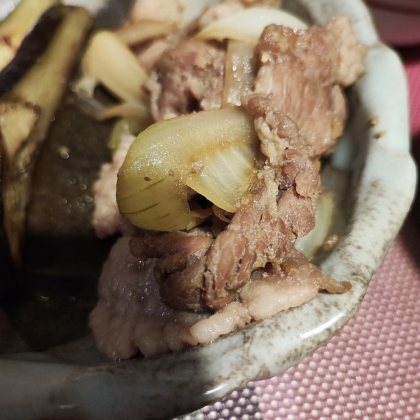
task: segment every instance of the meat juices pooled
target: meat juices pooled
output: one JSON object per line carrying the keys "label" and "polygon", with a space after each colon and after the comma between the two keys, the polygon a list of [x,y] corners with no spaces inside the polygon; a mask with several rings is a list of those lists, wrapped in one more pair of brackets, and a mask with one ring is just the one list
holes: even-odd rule
{"label": "meat juices pooled", "polygon": [[[317,199],[322,190],[318,158],[331,151],[342,132],[346,115],[345,100],[342,89],[351,84],[362,74],[365,49],[357,40],[347,18],[340,15],[323,28],[314,26],[300,32],[281,26],[271,25],[265,29],[255,50],[259,65],[252,93],[242,98],[243,107],[254,117],[255,128],[260,140],[260,156],[257,163],[258,171],[251,193],[243,198],[241,206],[223,230],[199,228],[190,233],[176,232],[132,238],[130,242],[131,254],[144,264],[153,266],[154,278],[159,287],[160,298],[171,315],[187,311],[202,312],[204,318],[182,326],[184,344],[206,343],[251,321],[267,318],[283,310],[304,304],[322,290],[334,293],[343,293],[351,288],[350,283],[337,281],[325,275],[294,248],[296,237],[304,236],[314,228]],[[151,92],[152,112],[156,121],[193,111],[221,107],[225,53],[222,48],[202,41],[186,40],[164,53],[152,71],[146,87]],[[104,335],[106,329],[96,327],[100,310],[95,309],[91,324],[100,349],[113,358],[125,358],[134,355],[140,346],[133,345],[130,352],[118,350]],[[116,309],[119,297],[101,292],[110,278],[106,272],[112,264],[108,263],[101,276],[99,308],[107,307],[105,324],[112,325],[114,319],[121,319],[121,312]],[[130,320],[136,319],[136,329],[146,318],[130,315]],[[135,286],[131,282],[124,291]],[[138,306],[143,298],[138,297]]]}

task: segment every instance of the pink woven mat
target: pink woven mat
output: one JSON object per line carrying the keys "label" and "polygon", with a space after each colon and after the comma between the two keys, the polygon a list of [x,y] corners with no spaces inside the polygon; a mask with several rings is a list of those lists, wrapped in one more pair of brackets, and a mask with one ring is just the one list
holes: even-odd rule
{"label": "pink woven mat", "polygon": [[[230,419],[326,420],[357,419],[378,419],[405,420],[420,419],[420,203],[416,202],[403,228],[371,282],[366,295],[356,314],[342,330],[329,342],[297,365],[282,374],[268,380],[252,382],[218,402],[182,419],[187,420]],[[420,47],[400,51],[404,61],[410,90],[411,131],[413,139],[413,154],[420,163]]]}

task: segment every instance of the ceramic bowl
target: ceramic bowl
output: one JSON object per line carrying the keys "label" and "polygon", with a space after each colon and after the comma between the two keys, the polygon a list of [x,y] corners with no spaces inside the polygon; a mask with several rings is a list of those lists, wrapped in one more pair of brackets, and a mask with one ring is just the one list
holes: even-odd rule
{"label": "ceramic bowl", "polygon": [[416,0],[367,0],[371,10],[376,25],[382,39],[388,43],[399,46],[406,46],[420,44],[420,3]]}
{"label": "ceramic bowl", "polygon": [[[408,101],[403,68],[397,55],[379,41],[368,10],[361,0],[289,0],[285,6],[303,14],[317,24],[325,24],[332,16],[343,13],[349,15],[359,39],[369,48],[366,60],[367,72],[349,91],[350,116],[347,129],[332,159],[332,172],[338,173],[335,186],[345,208],[346,220],[343,234],[337,246],[320,264],[324,272],[340,280],[349,279],[353,286],[350,292],[342,295],[321,294],[306,304],[261,322],[256,322],[209,345],[146,360],[131,360],[117,363],[106,361],[95,353],[89,340],[75,342],[48,352],[5,355],[0,359],[0,411],[2,420],[47,419],[116,420],[162,419],[192,411],[221,398],[251,380],[272,377],[292,366],[330,339],[353,315],[366,292],[369,282],[402,225],[412,202],[416,180],[415,166],[409,152]],[[204,3],[195,0],[195,5]]]}

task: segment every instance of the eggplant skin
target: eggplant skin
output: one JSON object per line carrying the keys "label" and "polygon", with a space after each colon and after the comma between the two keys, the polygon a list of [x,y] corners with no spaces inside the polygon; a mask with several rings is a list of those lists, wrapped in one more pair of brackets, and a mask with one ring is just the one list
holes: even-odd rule
{"label": "eggplant skin", "polygon": [[57,7],[52,7],[44,13],[33,28],[24,39],[13,60],[5,67],[0,72],[0,96],[10,90],[18,81],[32,66],[45,50],[51,40],[51,36],[55,31],[62,20],[63,16]]}
{"label": "eggplant skin", "polygon": [[21,252],[24,239],[26,220],[26,212],[30,197],[31,184],[33,172],[37,157],[46,138],[52,121],[67,91],[67,84],[77,61],[78,53],[83,45],[92,23],[92,18],[86,9],[76,7],[72,8],[60,8],[63,18],[44,53],[28,72],[13,87],[0,98],[1,111],[0,129],[7,154],[2,186],[5,226],[9,241],[11,253],[15,264],[21,265]]}
{"label": "eggplant skin", "polygon": [[[23,77],[44,52],[51,40],[58,26],[63,18],[62,12],[56,7],[51,7],[41,15],[36,24],[23,40],[13,60],[0,71],[0,96],[11,90],[16,83]],[[5,214],[4,210],[3,189],[5,167],[7,159],[2,137],[0,132],[0,274],[0,304],[13,302],[19,295],[20,284],[10,250],[10,246],[7,235],[4,219]]]}

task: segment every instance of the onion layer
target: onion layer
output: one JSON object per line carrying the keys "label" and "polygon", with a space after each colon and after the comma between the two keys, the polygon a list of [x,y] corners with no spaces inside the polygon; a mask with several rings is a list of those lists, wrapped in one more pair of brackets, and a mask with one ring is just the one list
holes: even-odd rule
{"label": "onion layer", "polygon": [[289,27],[295,30],[307,29],[307,25],[302,20],[287,12],[278,9],[258,8],[247,8],[229,16],[220,19],[209,24],[200,32],[196,36],[198,39],[209,40],[211,39],[221,41],[228,39],[252,43],[256,43],[265,27],[271,24],[281,25]]}
{"label": "onion layer", "polygon": [[174,31],[177,27],[173,24],[165,22],[151,21],[141,21],[139,22],[130,23],[118,29],[115,33],[123,42],[130,46],[134,46],[146,41],[159,37],[167,35]]}
{"label": "onion layer", "polygon": [[141,89],[148,77],[145,71],[141,66],[133,52],[128,47],[116,34],[109,31],[100,31],[93,35],[87,48],[82,60],[82,78],[78,80],[74,87],[75,90],[91,97],[98,82],[103,85],[117,97],[126,102],[131,103],[148,103],[147,94]]}
{"label": "onion layer", "polygon": [[204,111],[156,123],[141,133],[132,145],[120,170],[117,185],[117,201],[121,214],[135,225],[145,229],[168,231],[180,229],[190,229],[199,224],[209,216],[210,210],[191,210],[188,203],[188,187],[194,189],[219,207],[230,212],[235,212],[238,208],[241,197],[247,193],[256,173],[255,160],[258,152],[259,140],[254,130],[252,118],[240,108],[228,108],[219,110]]}
{"label": "onion layer", "polygon": [[318,201],[315,218],[315,226],[306,236],[297,238],[295,244],[295,248],[310,260],[314,257],[319,249],[325,242],[331,226],[334,208],[334,195],[329,192],[324,192],[319,196]]}

